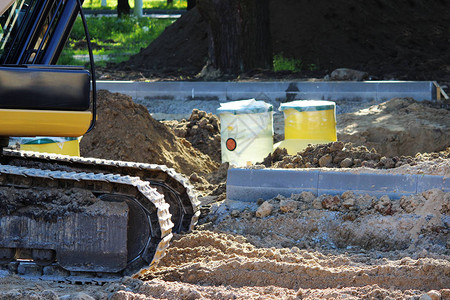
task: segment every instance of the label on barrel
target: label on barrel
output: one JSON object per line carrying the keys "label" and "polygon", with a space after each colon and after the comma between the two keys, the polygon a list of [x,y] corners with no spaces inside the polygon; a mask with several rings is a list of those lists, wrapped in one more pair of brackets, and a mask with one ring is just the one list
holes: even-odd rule
{"label": "label on barrel", "polygon": [[232,138],[228,138],[226,141],[226,146],[227,150],[232,151],[234,151],[236,149],[237,145],[236,140]]}

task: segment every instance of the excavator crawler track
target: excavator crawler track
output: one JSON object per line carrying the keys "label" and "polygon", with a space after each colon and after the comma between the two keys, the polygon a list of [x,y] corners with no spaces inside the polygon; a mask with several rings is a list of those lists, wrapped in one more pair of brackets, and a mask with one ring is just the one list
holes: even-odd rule
{"label": "excavator crawler track", "polygon": [[174,225],[173,230],[174,233],[187,232],[191,231],[196,224],[200,214],[199,206],[200,204],[189,181],[174,170],[163,165],[129,162],[108,160],[93,158],[87,158],[27,151],[20,151],[8,149],[3,149],[3,157],[4,164],[54,170],[65,170],[82,172],[103,173],[119,174],[139,177],[143,180],[147,181],[163,195],[170,206],[170,211]]}
{"label": "excavator crawler track", "polygon": [[[2,269],[7,269],[22,275],[61,281],[103,283],[125,275],[138,276],[150,270],[162,258],[172,236],[172,223],[168,205],[164,200],[164,196],[150,186],[150,183],[137,177],[79,172],[54,171],[6,165],[0,165],[0,188],[19,190],[30,189],[45,191],[56,190],[66,191],[76,189],[90,193],[99,199],[97,203],[106,204],[106,210],[89,207],[84,211],[69,211],[49,217],[42,215],[39,209],[37,215],[27,210],[8,210],[8,204],[0,208],[0,265]],[[45,207],[45,203],[39,202],[33,204]]]}

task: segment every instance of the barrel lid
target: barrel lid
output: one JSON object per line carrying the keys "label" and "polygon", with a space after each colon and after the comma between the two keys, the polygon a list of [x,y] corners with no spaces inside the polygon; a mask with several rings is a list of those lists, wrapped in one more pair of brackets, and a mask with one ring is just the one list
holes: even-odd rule
{"label": "barrel lid", "polygon": [[247,100],[241,100],[221,103],[219,108],[217,110],[218,114],[226,113],[239,114],[260,113],[269,112],[273,111],[273,106],[263,101],[257,101],[254,99],[249,99]]}
{"label": "barrel lid", "polygon": [[284,103],[280,105],[279,110],[282,111],[288,109],[295,109],[301,112],[304,111],[313,111],[330,110],[334,110],[335,108],[335,102],[331,101],[319,100],[298,100],[296,101],[295,101]]}

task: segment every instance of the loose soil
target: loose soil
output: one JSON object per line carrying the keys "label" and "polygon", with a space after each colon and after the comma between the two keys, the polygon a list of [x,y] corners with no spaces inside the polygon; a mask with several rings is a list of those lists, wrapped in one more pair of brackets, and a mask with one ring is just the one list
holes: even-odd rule
{"label": "loose soil", "polygon": [[198,109],[194,109],[188,120],[174,121],[163,121],[163,124],[171,128],[176,136],[187,139],[195,148],[206,154],[215,162],[219,163],[221,162],[220,141],[220,123],[219,118],[211,113],[207,113]]}
{"label": "loose soil", "polygon": [[193,147],[189,141],[183,138],[177,138],[172,131],[162,124],[152,118],[145,107],[132,101],[131,97],[102,90],[98,92],[97,121],[95,129],[83,137],[80,143],[80,149],[82,157],[93,157],[116,160],[142,162],[166,165],[185,175],[190,175],[195,172],[210,172],[218,169],[218,164],[212,161],[209,157]]}
{"label": "loose soil", "polygon": [[[220,151],[219,122],[217,117],[195,109],[188,120],[161,123],[154,120],[142,106],[135,104],[127,96],[100,91],[98,127],[82,139],[81,148],[84,155],[113,159],[122,159],[171,165],[187,176],[199,192],[202,216],[195,232],[175,236],[161,264],[152,272],[139,279],[124,278],[120,281],[102,286],[77,286],[61,283],[25,280],[0,270],[0,297],[7,299],[227,299],[325,299],[329,298],[366,299],[450,299],[450,238],[450,193],[434,190],[398,199],[355,194],[348,192],[334,196],[323,195],[318,197],[306,192],[288,197],[281,196],[244,205],[226,199],[225,183],[228,164],[217,164]],[[323,145],[311,146],[295,155],[288,155],[283,149],[279,149],[265,159],[261,167],[294,168],[355,168],[366,171],[450,176],[450,160],[448,110],[423,102],[416,102],[409,99],[392,100],[357,112],[338,116],[339,139],[347,137],[362,144],[357,146],[346,140]],[[381,147],[395,156],[384,154],[365,146],[372,141],[371,147],[386,143],[384,139],[376,140],[366,133],[371,127],[367,123],[376,124],[377,130],[399,141],[411,141],[415,136],[428,135],[431,152],[416,154],[408,148],[396,147]],[[417,147],[424,142],[419,139]]]}
{"label": "loose soil", "polygon": [[[188,120],[163,124],[154,120],[142,106],[133,103],[128,96],[100,91],[98,126],[81,140],[82,156],[165,164],[187,176],[198,191],[202,204],[199,224],[194,232],[174,237],[165,257],[154,271],[139,279],[124,278],[119,282],[98,286],[26,280],[0,270],[0,299],[320,299],[450,299],[450,193],[434,190],[398,199],[345,193],[341,195],[316,197],[308,192],[285,198],[281,196],[244,205],[226,199],[225,184],[228,164],[220,164],[220,141],[217,117],[195,110]],[[436,80],[442,85],[450,86],[448,27],[450,15],[447,1],[402,0],[398,1],[289,1],[270,1],[274,53],[303,60],[304,70],[298,73],[255,70],[240,75],[239,80],[288,80],[314,77],[321,79],[335,69],[345,67],[367,72],[370,79]],[[337,117],[338,142],[325,145],[311,146],[296,155],[289,155],[281,149],[265,159],[259,167],[296,168],[342,168],[394,174],[426,174],[450,177],[449,110],[432,104],[405,99],[394,99],[385,103]],[[144,80],[203,80],[198,75],[206,62],[207,50],[206,25],[194,8],[184,15],[153,44],[123,64],[100,70],[100,78]]]}
{"label": "loose soil", "polygon": [[80,213],[86,211],[86,208],[91,206],[100,201],[97,197],[90,192],[74,188],[69,190],[55,189],[23,189],[19,190],[11,188],[6,188],[2,187],[0,190],[0,215],[21,215],[33,218],[41,218],[45,220],[56,220],[57,217],[63,215],[68,212]]}
{"label": "loose soil", "polygon": [[411,99],[398,98],[353,113],[342,114],[337,116],[338,140],[352,143],[357,146],[363,145],[370,149],[374,148],[379,153],[384,156],[390,157],[402,155],[406,155],[413,156],[417,153],[433,152],[438,151],[450,146],[450,111],[439,107],[439,103],[423,102],[418,102]]}

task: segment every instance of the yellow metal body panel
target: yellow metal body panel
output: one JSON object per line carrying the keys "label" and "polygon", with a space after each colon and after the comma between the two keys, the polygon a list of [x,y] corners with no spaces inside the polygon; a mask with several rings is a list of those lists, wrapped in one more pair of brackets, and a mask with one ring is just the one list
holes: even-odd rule
{"label": "yellow metal body panel", "polygon": [[5,109],[0,109],[0,136],[28,137],[33,136],[45,136],[68,137],[78,137],[83,135],[88,129],[91,123],[92,115],[90,111],[60,111],[38,110],[27,110]]}

